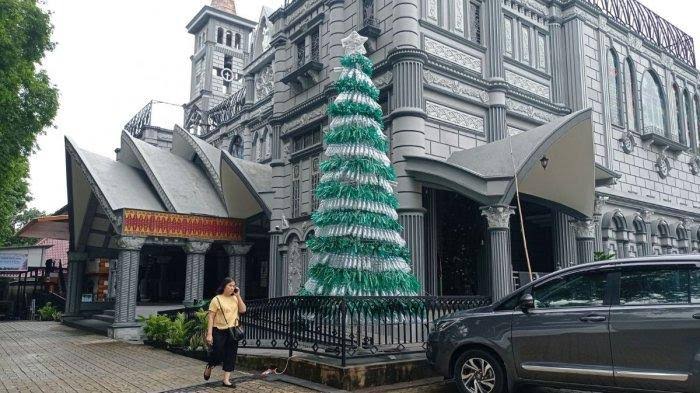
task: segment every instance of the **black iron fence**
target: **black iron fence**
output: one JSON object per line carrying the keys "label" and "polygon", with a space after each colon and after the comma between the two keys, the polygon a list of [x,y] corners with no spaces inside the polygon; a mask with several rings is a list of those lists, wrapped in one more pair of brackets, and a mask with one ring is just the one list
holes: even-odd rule
{"label": "black iron fence", "polygon": [[[424,351],[427,338],[433,326],[432,322],[439,317],[458,311],[471,309],[489,304],[489,298],[476,296],[460,297],[366,297],[292,296],[248,301],[246,313],[240,317],[247,337],[238,344],[242,348],[287,349],[291,357],[294,352],[317,354],[341,360],[341,364],[345,366],[347,358],[358,358],[382,355],[416,353]],[[173,316],[178,312],[185,312],[190,319],[198,308],[177,309],[159,313]]]}

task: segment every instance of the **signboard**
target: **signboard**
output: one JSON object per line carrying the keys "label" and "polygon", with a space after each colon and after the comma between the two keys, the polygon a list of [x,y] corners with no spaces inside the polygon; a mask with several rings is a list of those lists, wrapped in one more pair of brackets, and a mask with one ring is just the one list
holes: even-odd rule
{"label": "signboard", "polygon": [[81,297],[81,302],[85,303],[86,302],[92,302],[93,300],[93,294],[89,293],[83,293]]}
{"label": "signboard", "polygon": [[200,216],[171,213],[124,209],[123,216],[122,235],[129,236],[139,236],[144,237],[149,236],[183,238],[200,240],[245,241],[245,221],[240,219]]}
{"label": "signboard", "polygon": [[28,265],[28,254],[14,253],[0,253],[0,271],[27,271]]}

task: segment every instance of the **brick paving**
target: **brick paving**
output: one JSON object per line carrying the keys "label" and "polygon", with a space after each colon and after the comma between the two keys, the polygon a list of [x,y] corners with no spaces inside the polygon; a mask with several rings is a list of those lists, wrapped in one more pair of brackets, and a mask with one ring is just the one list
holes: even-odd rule
{"label": "brick paving", "polygon": [[[0,322],[0,392],[93,392],[97,391],[120,392],[271,392],[312,392],[308,389],[279,381],[274,382],[261,380],[244,371],[236,371],[233,376],[238,388],[234,390],[221,386],[221,368],[215,370],[210,381],[205,384],[202,378],[203,362],[146,346],[122,342],[64,326],[54,322],[20,322]],[[391,390],[404,393],[435,392],[446,393],[457,392],[456,386],[443,383],[433,385]],[[517,393],[587,393],[554,389],[533,388],[521,390]]]}

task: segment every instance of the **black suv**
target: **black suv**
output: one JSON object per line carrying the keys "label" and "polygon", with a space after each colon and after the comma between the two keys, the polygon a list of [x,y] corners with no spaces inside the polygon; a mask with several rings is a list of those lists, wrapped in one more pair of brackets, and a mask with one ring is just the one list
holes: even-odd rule
{"label": "black suv", "polygon": [[536,280],[490,306],[452,314],[436,320],[428,341],[427,359],[442,375],[454,379],[461,392],[500,393],[510,391],[517,385],[531,384],[599,390],[700,392],[700,256],[682,256],[667,256],[598,262],[565,269]]}

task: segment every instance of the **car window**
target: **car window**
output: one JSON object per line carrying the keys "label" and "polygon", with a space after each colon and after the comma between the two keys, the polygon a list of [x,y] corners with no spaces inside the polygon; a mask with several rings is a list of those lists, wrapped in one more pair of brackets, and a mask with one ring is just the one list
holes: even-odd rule
{"label": "car window", "polygon": [[620,305],[672,304],[681,304],[688,303],[689,297],[689,270],[681,268],[670,268],[666,267],[650,268],[643,267],[639,268],[634,268],[622,269],[620,281]]}
{"label": "car window", "polygon": [[696,304],[700,303],[700,268],[696,268],[691,271],[690,283],[691,287],[691,302]]}
{"label": "car window", "polygon": [[604,301],[607,276],[607,272],[586,272],[588,273],[574,274],[538,285],[533,290],[533,296],[536,308],[549,308],[582,307],[599,306],[603,305]]}

